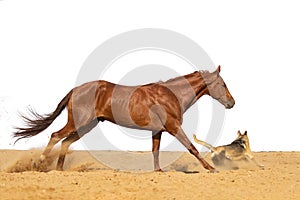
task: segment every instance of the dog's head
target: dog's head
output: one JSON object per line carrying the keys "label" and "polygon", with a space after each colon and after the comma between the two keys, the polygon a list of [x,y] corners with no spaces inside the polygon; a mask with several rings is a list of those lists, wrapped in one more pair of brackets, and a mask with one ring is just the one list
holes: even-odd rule
{"label": "dog's head", "polygon": [[237,133],[238,137],[237,136],[236,140],[242,141],[245,146],[246,149],[250,149],[250,147],[248,135],[246,130],[243,135],[240,131],[240,129]]}

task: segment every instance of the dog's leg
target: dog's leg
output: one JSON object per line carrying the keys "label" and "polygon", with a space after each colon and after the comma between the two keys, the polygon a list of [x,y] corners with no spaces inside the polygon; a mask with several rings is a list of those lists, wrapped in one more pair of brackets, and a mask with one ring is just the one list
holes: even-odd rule
{"label": "dog's leg", "polygon": [[229,154],[225,152],[225,157],[230,160],[233,161],[239,161],[245,158],[246,157],[242,154],[238,156],[232,156]]}
{"label": "dog's leg", "polygon": [[253,155],[251,153],[250,155],[247,153],[245,154],[247,159],[252,161],[254,163],[259,167],[263,169],[264,167],[264,165],[257,162]]}

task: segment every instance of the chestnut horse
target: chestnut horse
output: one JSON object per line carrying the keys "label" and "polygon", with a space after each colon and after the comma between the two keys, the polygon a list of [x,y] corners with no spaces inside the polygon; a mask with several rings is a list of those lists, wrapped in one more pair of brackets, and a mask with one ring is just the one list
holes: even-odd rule
{"label": "chestnut horse", "polygon": [[211,166],[202,158],[197,150],[188,138],[181,127],[184,112],[199,99],[202,95],[209,95],[229,109],[233,107],[235,103],[220,74],[220,65],[215,72],[211,73],[207,71],[197,71],[187,75],[174,78],[164,82],[160,82],[137,86],[126,86],[118,85],[102,80],[89,82],[74,88],[62,99],[53,113],[46,115],[40,115],[30,109],[30,113],[36,118],[32,119],[22,116],[28,127],[18,128],[14,135],[17,139],[27,138],[38,134],[47,128],[63,110],[66,106],[68,110],[68,120],[66,125],[60,130],[52,134],[49,143],[40,157],[39,162],[43,162],[55,144],[64,138],[61,145],[61,149],[56,168],[58,170],[63,170],[63,166],[66,154],[70,145],[95,127],[99,121],[107,120],[113,123],[130,128],[148,130],[152,131],[152,151],[154,159],[154,171],[161,171],[159,163],[159,151],[162,131],[166,131],[178,139],[188,150],[192,154],[199,160],[203,167],[211,172],[216,170]]}

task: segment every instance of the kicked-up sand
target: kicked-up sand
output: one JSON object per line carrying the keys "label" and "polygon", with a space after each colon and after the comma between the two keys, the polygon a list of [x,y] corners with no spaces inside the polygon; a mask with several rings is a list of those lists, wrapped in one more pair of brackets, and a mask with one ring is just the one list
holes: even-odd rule
{"label": "kicked-up sand", "polygon": [[[143,152],[77,151],[71,152],[67,155],[64,167],[65,171],[54,171],[58,152],[54,151],[44,163],[37,163],[41,150],[20,151],[6,150],[0,150],[0,199],[73,199],[120,199],[124,200],[131,199],[217,199],[268,199],[272,200],[279,199],[300,199],[300,152],[258,152],[254,153],[256,160],[264,165],[264,170],[251,163],[239,163],[239,170],[218,169],[220,173],[207,173],[196,159],[188,153],[176,152],[162,152],[160,157],[164,172],[153,172],[153,162],[151,152]],[[211,163],[210,154],[203,154],[206,160]]]}

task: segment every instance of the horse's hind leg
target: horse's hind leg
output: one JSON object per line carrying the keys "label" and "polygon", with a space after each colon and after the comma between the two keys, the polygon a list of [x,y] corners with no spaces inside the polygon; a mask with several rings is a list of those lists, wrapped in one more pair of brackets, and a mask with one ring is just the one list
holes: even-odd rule
{"label": "horse's hind leg", "polygon": [[62,139],[74,133],[75,131],[75,129],[73,125],[69,123],[65,125],[66,126],[57,132],[55,132],[52,134],[50,139],[45,149],[41,155],[40,158],[41,161],[44,161],[49,154],[51,150],[52,150],[55,145],[56,144]]}
{"label": "horse's hind leg", "polygon": [[80,140],[80,136],[76,133],[73,134],[69,136],[65,139],[63,141],[61,146],[61,150],[59,156],[56,168],[56,170],[62,171],[63,170],[63,166],[66,154],[70,145],[74,142],[78,140],[79,138]]}
{"label": "horse's hind leg", "polygon": [[95,120],[93,120],[87,125],[79,128],[77,132],[73,133],[73,134],[68,136],[67,138],[62,141],[61,149],[58,160],[56,168],[56,170],[60,170],[61,171],[63,170],[63,166],[66,154],[70,145],[74,142],[78,140],[79,139],[91,130],[96,126],[98,122],[96,118]]}
{"label": "horse's hind leg", "polygon": [[33,162],[32,168],[35,170],[41,171],[45,171],[50,163],[48,163],[53,161],[47,160],[47,158],[51,150],[53,149],[54,145],[58,143],[62,138],[66,137],[71,134],[75,132],[74,126],[68,123],[65,127],[60,130],[59,131],[52,134],[47,146],[43,152],[40,156],[39,160]]}

